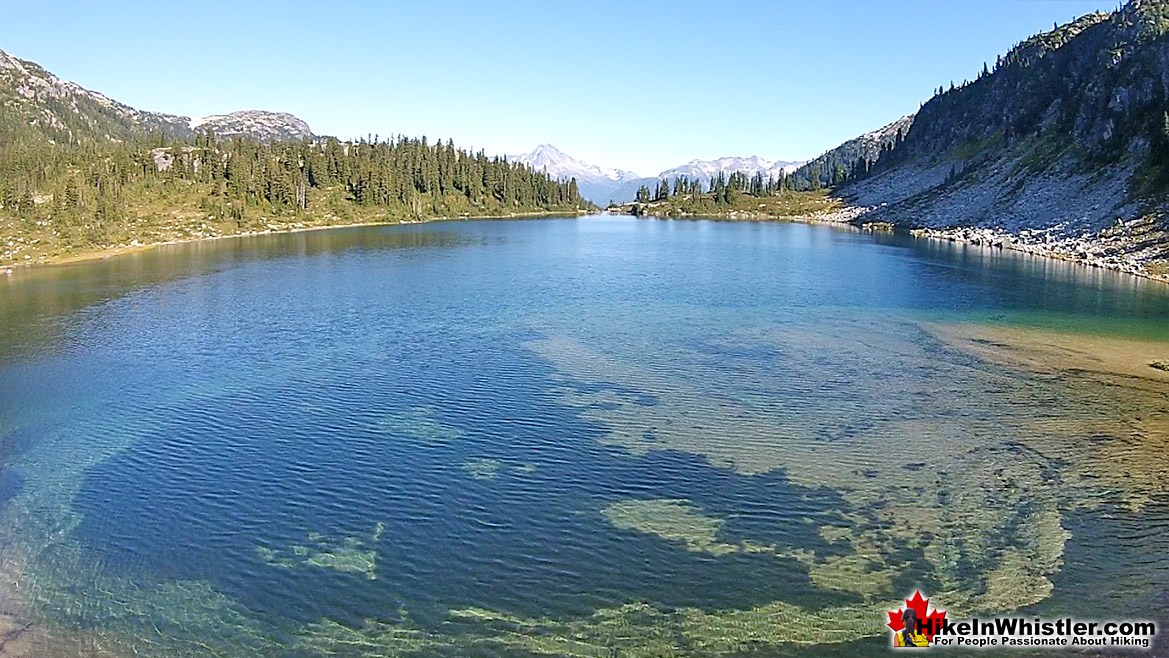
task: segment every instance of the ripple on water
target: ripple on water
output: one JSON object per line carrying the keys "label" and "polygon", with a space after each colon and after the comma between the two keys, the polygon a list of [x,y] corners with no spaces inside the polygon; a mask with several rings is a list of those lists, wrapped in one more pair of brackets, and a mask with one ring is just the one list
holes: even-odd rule
{"label": "ripple on water", "polygon": [[[1165,391],[1156,369],[1128,359],[1132,345],[1073,339],[935,322],[957,303],[1009,308],[1021,302],[1015,287],[972,275],[967,262],[946,270],[851,234],[765,226],[680,225],[629,223],[577,243],[595,224],[565,222],[551,240],[504,225],[453,224],[435,230],[490,238],[441,242],[418,252],[352,252],[245,263],[138,291],[69,317],[56,349],[38,349],[34,362],[0,372],[0,458],[12,466],[0,476],[0,569],[23,585],[14,604],[67,631],[63,655],[85,655],[96,644],[113,655],[337,656],[436,655],[713,655],[807,647],[814,654],[883,652],[884,613],[905,591],[924,586],[956,614],[977,610],[1132,611],[1132,601],[1164,606],[1164,463]],[[943,307],[927,324],[901,308]]]}

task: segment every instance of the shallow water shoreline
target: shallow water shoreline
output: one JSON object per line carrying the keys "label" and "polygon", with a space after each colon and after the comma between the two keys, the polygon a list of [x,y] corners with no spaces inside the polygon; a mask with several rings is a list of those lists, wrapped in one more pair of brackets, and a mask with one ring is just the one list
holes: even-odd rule
{"label": "shallow water shoreline", "polygon": [[1154,340],[1097,335],[1090,333],[984,322],[950,323],[920,322],[919,326],[944,343],[958,348],[985,362],[998,363],[1012,369],[1050,375],[1073,373],[1081,377],[1089,374],[1125,378],[1132,384],[1146,384],[1157,387],[1169,384],[1169,373],[1154,364],[1169,356],[1169,340]]}

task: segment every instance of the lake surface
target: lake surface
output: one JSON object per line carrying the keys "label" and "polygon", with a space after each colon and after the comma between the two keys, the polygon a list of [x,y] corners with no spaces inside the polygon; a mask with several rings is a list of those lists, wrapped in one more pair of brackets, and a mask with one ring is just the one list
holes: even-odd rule
{"label": "lake surface", "polygon": [[1169,359],[1169,286],[1010,252],[801,224],[639,220],[600,216],[577,219],[463,222],[344,229],[179,245],[98,262],[20,272],[0,284],[0,631],[27,627],[11,645],[32,655],[189,656],[877,655],[889,646],[884,613],[918,588],[953,615],[1018,610],[1052,616],[1165,618],[1169,610],[1169,375],[1146,366],[1157,353]]}

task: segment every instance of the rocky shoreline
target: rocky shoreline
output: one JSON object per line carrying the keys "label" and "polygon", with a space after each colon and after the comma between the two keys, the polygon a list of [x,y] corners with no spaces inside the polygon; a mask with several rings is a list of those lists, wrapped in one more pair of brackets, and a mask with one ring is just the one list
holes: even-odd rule
{"label": "rocky shoreline", "polygon": [[1045,229],[1028,229],[1012,232],[999,228],[956,227],[940,229],[922,228],[909,230],[915,236],[1007,249],[1121,272],[1169,283],[1169,237],[1159,232],[1152,218],[1145,217],[1118,223],[1114,227],[1095,233],[1090,232],[1070,233],[1062,224]]}
{"label": "rocky shoreline", "polygon": [[881,220],[866,221],[872,214],[883,218],[878,207],[847,205],[839,208],[801,215],[782,216],[736,211],[718,215],[698,215],[684,214],[667,216],[649,211],[644,216],[659,218],[764,221],[784,221],[813,224],[848,225],[872,232],[889,232],[904,230],[915,237],[926,238],[1016,251],[1120,272],[1169,283],[1169,236],[1158,229],[1154,218],[1147,216],[1127,221],[1118,221],[1116,225],[1096,233],[1085,231],[1075,234],[1064,223],[1043,229],[1023,229],[1012,231],[998,227],[988,228],[972,227],[918,228]]}
{"label": "rocky shoreline", "polygon": [[[1114,227],[1095,233],[1084,231],[1078,234],[1070,233],[1065,225],[1060,224],[1044,229],[1022,229],[1014,232],[998,227],[913,228],[884,221],[864,221],[879,208],[848,205],[834,209],[799,215],[784,216],[736,211],[720,215],[660,215],[650,212],[643,216],[659,218],[755,221],[783,221],[812,224],[855,226],[865,231],[884,232],[906,230],[915,237],[926,238],[1016,251],[1115,271],[1169,283],[1169,236],[1158,229],[1155,220],[1148,216],[1126,221],[1118,221]],[[91,252],[0,266],[0,277],[13,275],[19,268],[42,264],[55,264],[100,259],[171,244],[278,233],[290,233],[347,227],[488,218],[484,217],[438,217],[414,221],[327,224],[318,226],[298,225],[224,235],[213,235],[140,244],[136,241]],[[491,218],[518,218],[558,215],[567,213],[515,213]]]}
{"label": "rocky shoreline", "polygon": [[1139,250],[1132,250],[1130,242],[1115,236],[1083,234],[1078,236],[1059,235],[1057,230],[1025,230],[1018,233],[1011,233],[1001,229],[956,227],[947,229],[911,229],[910,233],[915,236],[1007,249],[1116,271],[1161,281],[1169,282],[1169,272],[1149,269],[1150,258]]}
{"label": "rocky shoreline", "polygon": [[[1012,231],[997,227],[914,228],[882,221],[866,222],[865,218],[878,208],[849,206],[812,221],[816,223],[848,223],[870,231],[908,230],[912,236],[1016,251],[1115,271],[1169,283],[1169,236],[1158,228],[1155,218],[1148,216],[1117,222],[1115,226],[1095,233],[1088,231],[1073,234],[1064,223],[1043,229],[1023,229]],[[791,221],[806,221],[794,216]]]}

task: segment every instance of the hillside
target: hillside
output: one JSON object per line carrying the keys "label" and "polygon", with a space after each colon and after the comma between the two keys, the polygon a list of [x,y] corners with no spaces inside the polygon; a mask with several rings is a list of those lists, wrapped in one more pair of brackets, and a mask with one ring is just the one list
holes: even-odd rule
{"label": "hillside", "polygon": [[853,204],[873,208],[864,221],[887,221],[901,226],[940,229],[956,227],[987,229],[973,235],[1016,243],[1054,244],[1051,253],[1111,266],[1159,271],[1169,254],[1167,217],[1169,194],[1169,4],[1166,0],[1133,0],[1112,14],[1091,14],[1020,43],[974,81],[938,93],[921,107],[904,138],[880,157],[869,172],[855,171],[853,179],[837,189],[840,196]]}
{"label": "hillside", "polygon": [[0,52],[0,274],[8,274],[12,265],[50,262],[168,242],[330,225],[419,221],[434,218],[503,216],[577,212],[589,208],[574,183],[556,181],[519,163],[455,148],[455,144],[405,138],[369,143],[313,138],[306,123],[288,114],[252,111],[194,120],[177,115],[142,111],[60,79],[37,65]]}
{"label": "hillside", "polygon": [[176,115],[142,111],[110,99],[102,94],[88,90],[75,83],[61,80],[34,62],[21,60],[0,50],[0,107],[8,117],[21,119],[34,129],[27,134],[40,134],[57,143],[68,143],[83,140],[124,140],[136,135],[159,131],[169,137],[188,138],[193,135],[188,117]]}
{"label": "hillside", "polygon": [[827,190],[805,191],[778,190],[760,194],[737,190],[728,195],[721,195],[715,191],[691,193],[645,202],[637,202],[609,207],[606,211],[612,214],[627,214],[638,217],[711,219],[755,221],[766,220],[837,223],[852,221],[859,213],[855,209],[846,207],[837,199],[829,196]]}

